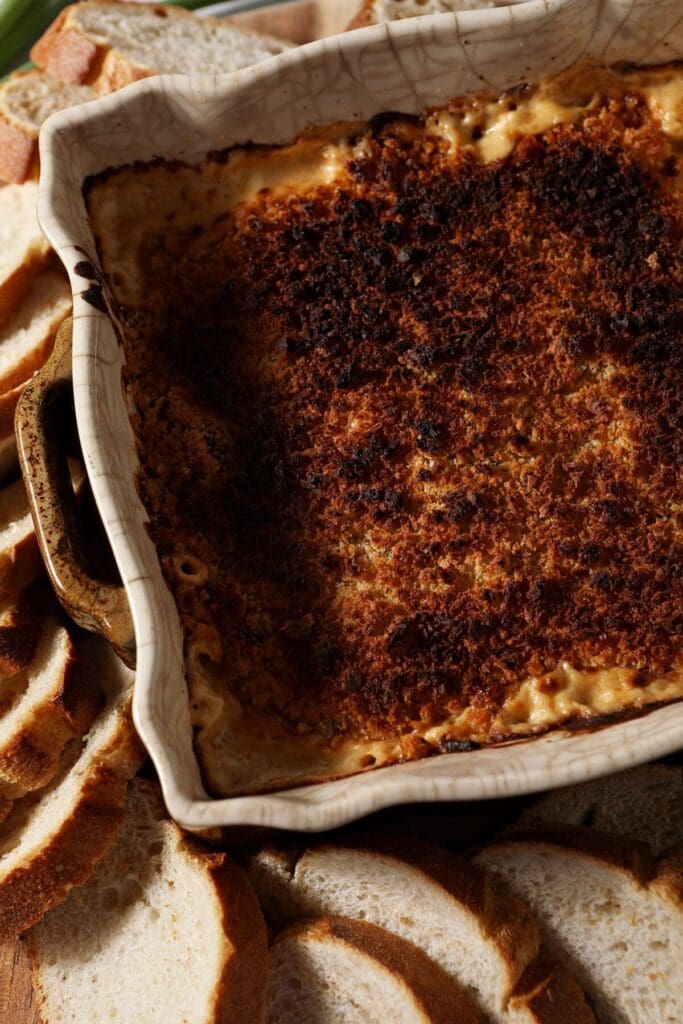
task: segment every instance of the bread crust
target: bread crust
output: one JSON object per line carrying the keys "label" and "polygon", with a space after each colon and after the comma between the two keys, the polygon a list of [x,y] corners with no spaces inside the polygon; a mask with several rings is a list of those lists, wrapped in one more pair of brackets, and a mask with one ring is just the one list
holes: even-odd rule
{"label": "bread crust", "polygon": [[347,31],[374,24],[376,24],[372,16],[372,6],[373,0],[364,0],[357,12],[347,26]]}
{"label": "bread crust", "polygon": [[424,1011],[425,1018],[436,1024],[477,1024],[482,1019],[466,994],[456,982],[421,950],[405,940],[368,922],[348,919],[338,916],[326,916],[310,922],[297,922],[276,939],[275,946],[288,940],[307,937],[319,942],[338,941],[370,957],[405,984],[413,997],[418,1011]]}
{"label": "bread crust", "polygon": [[522,976],[509,1002],[509,1009],[513,1011],[524,1012],[529,1022],[536,1024],[565,1024],[569,1021],[573,1024],[595,1024],[595,1018],[592,1011],[586,1002],[584,993],[569,970],[564,964],[549,960],[541,953],[529,966]]}
{"label": "bread crust", "polygon": [[68,660],[54,682],[50,691],[41,701],[27,711],[26,718],[4,742],[0,742],[0,780],[27,792],[38,789],[48,784],[59,771],[61,754],[68,742],[81,736],[90,728],[103,702],[102,694],[85,671],[73,645]]}
{"label": "bread crust", "polygon": [[96,79],[106,51],[105,47],[100,46],[69,25],[69,19],[72,12],[79,4],[72,4],[63,10],[30,51],[31,60],[40,68],[63,82],[70,84],[90,84]]}
{"label": "bread crust", "polygon": [[37,135],[31,135],[21,126],[8,116],[6,112],[0,110],[0,180],[10,183],[20,184],[29,179],[38,179],[38,142]]}
{"label": "bread crust", "polygon": [[220,978],[216,986],[210,1020],[214,1024],[231,1024],[238,1019],[245,1024],[261,1024],[265,1007],[265,981],[268,965],[268,944],[266,926],[255,893],[243,871],[234,864],[227,854],[211,854],[187,837],[186,844],[189,852],[201,860],[203,866],[208,864],[208,870],[220,908],[225,938]]}
{"label": "bread crust", "polygon": [[[37,922],[45,912],[63,901],[71,888],[84,882],[91,872],[94,865],[105,853],[117,833],[123,819],[127,782],[143,760],[143,753],[132,726],[127,705],[125,712],[120,713],[118,727],[84,780],[79,797],[67,818],[47,837],[42,847],[9,870],[3,870],[0,859],[0,939],[11,938],[23,932]],[[11,814],[6,821],[5,828],[12,823]],[[22,813],[20,803],[15,813]]]}

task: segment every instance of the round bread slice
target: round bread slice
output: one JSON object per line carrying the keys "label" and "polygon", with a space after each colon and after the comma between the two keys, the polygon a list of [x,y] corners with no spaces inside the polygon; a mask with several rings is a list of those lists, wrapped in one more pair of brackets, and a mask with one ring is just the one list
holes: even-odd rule
{"label": "round bread slice", "polygon": [[317,920],[297,923],[277,937],[272,947],[268,979],[266,1024],[384,1024],[389,1019],[395,1024],[476,1024],[483,1019],[467,994],[420,950],[389,932],[368,923],[336,916],[329,916]]}
{"label": "round bread slice", "polygon": [[81,660],[73,637],[57,618],[51,615],[45,621],[35,657],[24,673],[25,682],[14,703],[0,718],[0,791],[12,787],[12,797],[46,786],[59,770],[62,752],[69,742],[80,737],[90,728],[102,703],[102,693]]}
{"label": "round bread slice", "polygon": [[[62,270],[48,268],[34,278],[29,292],[0,329],[0,392],[6,392],[25,382],[38,369],[42,366],[52,349],[58,328],[71,311],[71,290],[66,276]],[[0,187],[0,197],[5,190],[15,186]]]}
{"label": "round bread slice", "polygon": [[547,949],[569,966],[590,999],[600,1024],[679,1024],[683,1019],[683,856],[669,855],[658,865],[650,857],[646,847],[600,833],[568,829],[520,833],[487,845],[477,854],[476,861],[503,881],[513,895],[524,900],[537,916]]}
{"label": "round bread slice", "polygon": [[166,818],[156,785],[141,779],[131,782],[121,831],[85,885],[72,891],[63,904],[46,915],[28,936],[41,1019],[46,1024],[89,1024],[114,1020],[119,1024],[262,1024],[268,953],[265,927],[255,895],[242,871],[223,853],[207,852]]}
{"label": "round bread slice", "polygon": [[[308,850],[299,856],[268,847],[252,857],[247,870],[268,918],[277,928],[298,918],[335,914],[367,921],[388,930],[418,947],[471,993],[477,1005],[492,1021],[548,1024],[558,1018],[541,1013],[553,999],[576,1024],[593,1021],[579,987],[548,967],[541,979],[534,961],[539,951],[539,933],[533,917],[518,900],[499,894],[488,875],[458,856],[423,842],[376,838],[343,845],[326,845]],[[538,997],[540,983],[549,995],[545,1002]],[[521,980],[533,964],[534,978]]]}
{"label": "round bread slice", "polygon": [[139,79],[161,73],[218,73],[235,71],[282,52],[293,45],[283,40],[240,29],[219,19],[198,17],[179,8],[160,4],[140,3],[134,5],[106,0],[86,0],[66,7],[31,51],[31,58],[40,68],[66,83],[92,85],[99,94],[111,92]]}
{"label": "round bread slice", "polygon": [[132,677],[107,646],[95,638],[87,638],[82,653],[88,670],[106,695],[106,702],[93,727],[83,740],[74,740],[64,751],[59,772],[48,786],[15,801],[7,817],[0,825],[0,939],[12,937],[29,928],[49,909],[62,901],[73,886],[81,884],[88,876],[97,860],[105,853],[121,824],[127,781],[142,763],[143,753],[130,719],[130,704]]}
{"label": "round bread slice", "polygon": [[651,764],[637,767],[575,786],[566,787],[550,792],[532,804],[522,815],[513,827],[514,831],[537,827],[578,826],[620,835],[629,840],[647,843],[654,853],[660,853],[669,847],[683,842],[683,765]]}

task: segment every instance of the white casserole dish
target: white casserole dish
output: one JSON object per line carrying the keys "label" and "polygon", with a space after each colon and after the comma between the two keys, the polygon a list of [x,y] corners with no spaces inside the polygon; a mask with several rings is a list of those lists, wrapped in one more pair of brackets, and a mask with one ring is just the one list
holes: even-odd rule
{"label": "white casserole dish", "polygon": [[42,227],[69,273],[74,295],[73,388],[79,435],[93,492],[125,586],[134,622],[137,656],[134,713],[136,725],[157,768],[170,814],[189,829],[252,824],[294,830],[325,830],[392,803],[498,797],[565,785],[669,753],[683,746],[683,703],[661,707],[633,720],[570,732],[560,730],[533,739],[387,767],[345,779],[263,795],[214,800],[205,792],[193,750],[178,615],[145,527],[146,516],[136,492],[134,440],[121,385],[122,354],[110,316],[87,300],[98,278],[97,256],[82,196],[83,179],[109,167],[159,157],[194,162],[209,152],[249,141],[276,144],[289,141],[309,125],[368,118],[383,110],[414,112],[484,86],[497,90],[556,70],[589,53],[606,62],[660,63],[683,57],[683,21],[677,0],[531,0],[522,5],[413,19],[324,39],[233,75],[216,77],[165,76],[147,79],[108,97],[53,115],[41,133],[41,181],[39,215]]}

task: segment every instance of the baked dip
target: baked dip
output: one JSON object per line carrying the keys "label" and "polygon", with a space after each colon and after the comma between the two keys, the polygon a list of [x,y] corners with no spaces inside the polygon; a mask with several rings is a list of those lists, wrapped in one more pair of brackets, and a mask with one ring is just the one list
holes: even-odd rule
{"label": "baked dip", "polygon": [[125,349],[125,387],[133,403],[141,499],[182,624],[195,746],[207,786],[217,796],[271,789],[628,713],[683,697],[681,545],[682,215],[683,67],[616,71],[585,65],[500,95],[467,97],[418,118],[387,113],[366,124],[340,124],[310,132],[285,147],[246,146],[207,156],[198,167],[162,161],[110,170],[88,181],[87,204]]}

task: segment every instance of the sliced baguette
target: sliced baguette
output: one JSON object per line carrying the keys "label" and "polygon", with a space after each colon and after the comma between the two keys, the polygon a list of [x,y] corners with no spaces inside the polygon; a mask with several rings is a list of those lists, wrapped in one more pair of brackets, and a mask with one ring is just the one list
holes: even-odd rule
{"label": "sliced baguette", "polygon": [[59,773],[48,786],[15,802],[8,816],[0,826],[0,939],[13,936],[29,928],[49,909],[62,902],[71,888],[82,883],[113,840],[122,821],[127,780],[134,774],[142,760],[142,751],[130,721],[130,700],[132,676],[105,645],[93,638],[84,640],[83,656],[89,671],[106,694],[106,703],[91,731],[83,741],[74,741],[65,751]]}
{"label": "sliced baguette", "polygon": [[0,187],[0,327],[6,323],[26,294],[36,274],[50,259],[51,250],[39,227],[36,214],[37,186],[34,182],[28,182],[23,185],[8,185]]}
{"label": "sliced baguette", "polygon": [[300,922],[279,935],[273,944],[269,969],[266,1024],[384,1024],[389,1016],[393,1024],[477,1024],[482,1018],[467,994],[419,949],[385,930],[361,921],[329,916],[310,922]]}
{"label": "sliced baguette", "polygon": [[48,784],[59,770],[62,753],[67,743],[80,737],[90,728],[102,704],[102,695],[95,680],[85,671],[72,636],[57,618],[50,616],[45,621],[35,658],[25,673],[26,681],[14,704],[0,719],[0,790],[10,785],[15,799],[17,788],[24,793],[38,789]]}
{"label": "sliced baguette", "polygon": [[634,768],[582,784],[552,791],[539,799],[524,812],[513,827],[514,830],[561,825],[585,827],[605,832],[616,833],[628,839],[647,843],[654,853],[660,853],[669,847],[683,842],[683,765],[650,764]]}
{"label": "sliced baguette", "polygon": [[[520,902],[499,895],[486,874],[457,856],[422,842],[393,840],[371,840],[354,845],[322,846],[290,857],[274,848],[267,848],[252,857],[247,871],[268,917],[277,928],[298,918],[337,914],[374,923],[415,944],[472,994],[477,1005],[490,1020],[539,1022],[556,1019],[537,1015],[541,1002],[531,997],[537,987],[521,980],[539,952],[539,936],[535,921]],[[576,1022],[593,1021],[578,987],[574,984],[572,1001],[562,1009]],[[557,982],[552,970],[547,970],[545,983],[554,993]]]}
{"label": "sliced baguette", "polygon": [[223,853],[206,852],[166,818],[156,786],[139,778],[130,785],[121,831],[85,885],[72,891],[63,904],[46,915],[30,933],[28,939],[41,1018],[44,1024],[88,1024],[114,1020],[121,1024],[260,1024],[263,1018],[268,951],[265,926],[254,894],[242,871]]}
{"label": "sliced baguette", "polygon": [[13,805],[13,801],[11,799],[0,794],[0,823],[4,821],[10,812]]}
{"label": "sliced baguette", "polygon": [[486,846],[476,857],[477,863],[504,881],[510,892],[527,903],[539,921],[548,950],[569,965],[591,1001],[600,1024],[679,1024],[683,1019],[683,904],[680,887],[683,865],[673,855],[658,866],[649,856],[647,848],[596,832],[567,829],[554,831],[520,833]]}
{"label": "sliced baguette", "polygon": [[48,269],[35,278],[28,295],[0,331],[0,393],[9,391],[27,380],[45,361],[51,351],[58,328],[71,311],[71,293],[67,278],[59,269]]}
{"label": "sliced baguette", "polygon": [[349,25],[349,29],[355,28],[418,16],[493,8],[502,4],[494,0],[363,0],[358,11]]}
{"label": "sliced baguette", "polygon": [[0,395],[0,483],[17,474],[18,466],[17,449],[14,425],[14,418],[18,402],[23,392],[26,382],[22,382],[11,390]]}
{"label": "sliced baguette", "polygon": [[200,18],[179,8],[156,4],[115,2],[111,0],[86,0],[65,8],[32,50],[31,57],[40,68],[65,83],[90,85],[100,94],[109,93],[142,78],[165,72],[186,74],[231,72],[243,68],[288,49],[292,45],[285,41],[236,28],[219,19]]}
{"label": "sliced baguette", "polygon": [[92,99],[95,93],[85,87],[64,84],[36,69],[28,71],[16,72],[0,87],[0,179],[7,182],[20,183],[32,178],[37,179],[39,170],[38,151],[38,138],[41,125],[53,112]]}

